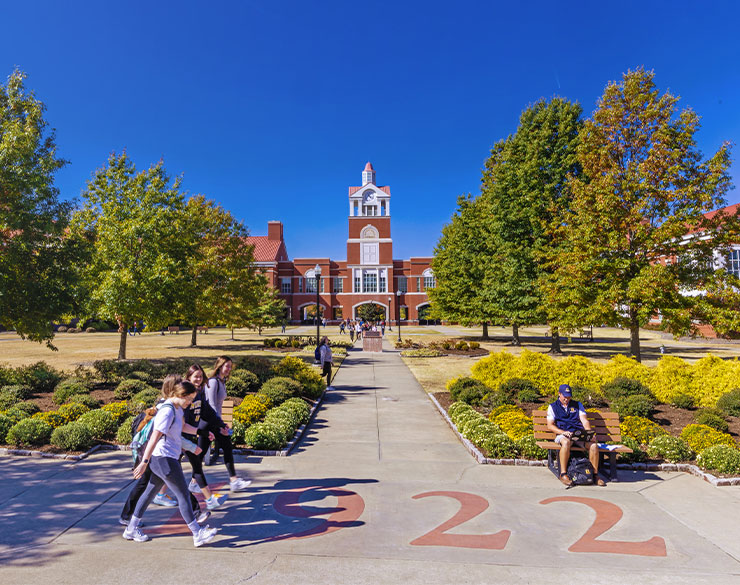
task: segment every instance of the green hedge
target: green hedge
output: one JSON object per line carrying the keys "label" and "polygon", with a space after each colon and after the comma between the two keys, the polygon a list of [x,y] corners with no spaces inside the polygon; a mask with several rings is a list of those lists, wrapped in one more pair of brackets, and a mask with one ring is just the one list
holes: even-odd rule
{"label": "green hedge", "polygon": [[53,430],[51,426],[42,420],[33,418],[24,418],[12,426],[7,432],[6,441],[10,444],[18,446],[40,446],[48,443]]}

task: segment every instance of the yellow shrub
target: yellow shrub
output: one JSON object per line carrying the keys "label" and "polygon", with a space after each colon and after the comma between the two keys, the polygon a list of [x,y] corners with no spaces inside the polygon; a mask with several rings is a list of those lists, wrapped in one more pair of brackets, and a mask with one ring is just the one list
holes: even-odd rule
{"label": "yellow shrub", "polygon": [[602,384],[612,381],[619,377],[625,377],[637,380],[648,386],[651,375],[651,369],[632,358],[619,354],[614,356],[605,364],[601,365]]}
{"label": "yellow shrub", "polygon": [[740,363],[736,360],[723,360],[710,354],[696,362],[692,369],[691,394],[696,397],[699,406],[715,406],[718,398],[722,395],[739,386],[740,378]]}
{"label": "yellow shrub", "polygon": [[39,419],[50,425],[54,429],[67,423],[66,422],[65,418],[56,411],[47,411],[45,412],[39,412],[34,415],[30,418]]}
{"label": "yellow shrub", "polygon": [[127,404],[124,400],[120,402],[114,402],[104,405],[101,409],[110,413],[112,417],[115,421],[117,426],[119,424],[129,416],[129,412]]}
{"label": "yellow shrub", "polygon": [[501,352],[492,353],[478,361],[472,368],[472,377],[482,382],[491,388],[498,388],[499,384],[504,381],[515,376],[512,372],[514,364],[517,358],[508,352],[503,351]]}
{"label": "yellow shrub", "polygon": [[683,429],[680,436],[689,446],[692,450],[698,453],[709,447],[716,445],[727,445],[737,449],[737,445],[731,435],[716,430],[706,425],[694,424],[690,424]]}
{"label": "yellow shrub", "polygon": [[517,411],[509,411],[499,414],[493,421],[513,440],[517,440],[525,436],[531,435],[533,431],[533,423],[531,418],[526,415],[522,410]]}
{"label": "yellow shrub", "polygon": [[685,361],[677,357],[671,356],[664,356],[658,362],[656,367],[652,368],[648,387],[660,402],[668,403],[672,402],[677,395],[684,394],[694,395],[691,389],[692,369],[690,365]]}
{"label": "yellow shrub", "polygon": [[233,416],[234,420],[239,422],[247,426],[259,421],[263,418],[272,405],[270,400],[265,394],[258,394],[254,395],[249,395],[234,409]]}
{"label": "yellow shrub", "polygon": [[554,393],[555,389],[562,383],[566,383],[572,386],[576,385],[584,387],[594,391],[599,391],[604,380],[602,379],[603,375],[601,365],[582,356],[569,356],[557,362],[556,363],[556,376],[559,381],[555,383],[551,387],[547,389],[548,393]]}
{"label": "yellow shrub", "polygon": [[627,436],[631,437],[641,444],[648,445],[652,439],[658,436],[668,434],[658,424],[646,418],[637,416],[626,416],[620,425],[620,429],[622,436]]}
{"label": "yellow shrub", "polygon": [[508,378],[515,377],[527,379],[534,383],[543,394],[547,395],[555,392],[560,383],[557,370],[557,363],[553,358],[546,354],[524,350],[521,354],[515,361],[513,370]]}
{"label": "yellow shrub", "polygon": [[492,410],[488,417],[490,421],[495,422],[495,418],[500,415],[504,413],[511,412],[519,412],[523,414],[525,413],[520,407],[510,404],[504,404],[499,406]]}

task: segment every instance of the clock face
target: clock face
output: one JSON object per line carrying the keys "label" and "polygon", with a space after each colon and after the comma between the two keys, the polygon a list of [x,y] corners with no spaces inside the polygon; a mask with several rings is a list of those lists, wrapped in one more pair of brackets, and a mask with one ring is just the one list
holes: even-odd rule
{"label": "clock face", "polygon": [[363,202],[367,202],[372,201],[375,197],[374,193],[370,192],[363,194]]}

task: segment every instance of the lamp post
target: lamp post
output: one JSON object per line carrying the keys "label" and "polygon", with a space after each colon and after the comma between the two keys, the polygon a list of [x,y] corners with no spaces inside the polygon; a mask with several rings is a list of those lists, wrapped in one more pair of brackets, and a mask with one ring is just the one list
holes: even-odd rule
{"label": "lamp post", "polygon": [[400,304],[401,290],[397,290],[396,292],[397,298],[397,307],[398,317],[397,321],[398,329],[398,341],[400,344],[401,340],[401,315],[400,310],[401,306]]}
{"label": "lamp post", "polygon": [[392,312],[391,310],[392,306],[392,297],[388,296],[388,312],[387,316],[388,326],[389,331],[392,331],[392,318],[391,320]]}
{"label": "lamp post", "polygon": [[316,292],[316,345],[318,349],[320,342],[320,337],[319,302],[319,285],[321,273],[321,267],[317,264],[314,269],[315,282]]}

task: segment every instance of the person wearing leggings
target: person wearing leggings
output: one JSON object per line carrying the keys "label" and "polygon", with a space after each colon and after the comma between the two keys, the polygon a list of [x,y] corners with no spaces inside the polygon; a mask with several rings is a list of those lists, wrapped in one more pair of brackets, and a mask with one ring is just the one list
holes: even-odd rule
{"label": "person wearing leggings", "polygon": [[[236,475],[230,434],[223,434],[220,428],[216,427],[204,420],[200,421],[198,435],[199,439],[198,446],[205,450],[209,449],[210,443],[208,432],[214,434],[217,450],[223,450],[225,463],[230,479],[230,491],[235,492],[244,491],[252,482],[241,478]],[[223,403],[226,397],[226,390],[225,385],[233,366],[232,360],[226,356],[219,356],[205,390],[206,401],[220,419]]]}
{"label": "person wearing leggings", "polygon": [[196,394],[196,389],[189,381],[179,381],[173,385],[167,384],[162,387],[172,387],[165,397],[165,402],[160,405],[154,420],[151,435],[140,463],[134,468],[133,475],[137,480],[146,473],[148,468],[151,472],[149,481],[123,534],[124,539],[140,542],[149,541],[149,536],[141,532],[140,528],[143,515],[163,484],[176,496],[180,513],[193,535],[194,546],[199,547],[212,541],[218,529],[200,525],[197,521],[189,502],[187,485],[179,460],[183,445],[182,433],[184,417],[183,410],[189,406]]}

